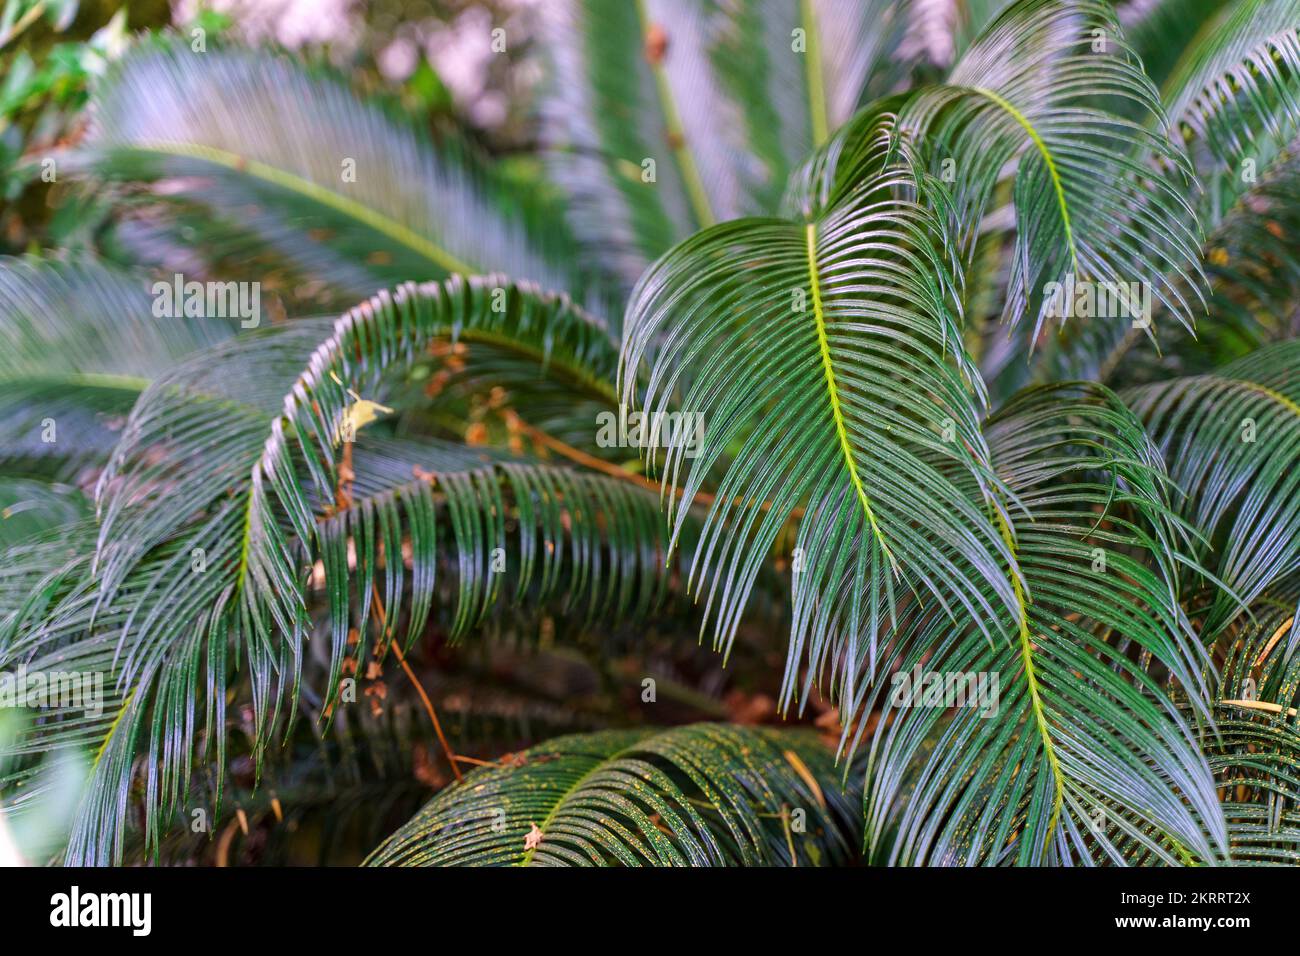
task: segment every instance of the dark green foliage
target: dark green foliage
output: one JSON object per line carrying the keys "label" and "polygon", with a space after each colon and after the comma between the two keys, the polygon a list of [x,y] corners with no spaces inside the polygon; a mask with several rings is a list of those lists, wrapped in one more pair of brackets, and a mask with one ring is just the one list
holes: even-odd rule
{"label": "dark green foliage", "polygon": [[[965,2],[952,25],[925,25],[907,0],[574,1],[547,5],[536,35],[550,71],[537,112],[548,182],[532,187],[463,140],[286,53],[225,46],[197,55],[180,37],[139,44],[95,87],[89,131],[66,156],[116,227],[100,250],[137,261],[131,272],[83,255],[0,262],[0,547],[0,668],[59,669],[104,678],[103,712],[38,708],[0,755],[3,808],[23,818],[51,797],[49,758],[84,753],[90,772],[61,855],[66,862],[360,860],[377,864],[930,865],[1186,865],[1299,863],[1300,380],[1296,139],[1300,108],[1300,8],[1294,0],[1170,1],[1117,9],[1105,0]],[[263,328],[212,317],[156,318],[151,284],[175,261],[197,280],[266,282]],[[1054,287],[1140,287],[1140,299],[1061,316]],[[601,421],[687,415],[654,447],[602,431]],[[898,690],[926,673],[997,691],[973,702]],[[754,726],[779,716],[839,735],[838,753],[809,729]],[[207,843],[185,829],[196,808],[215,823]]]}

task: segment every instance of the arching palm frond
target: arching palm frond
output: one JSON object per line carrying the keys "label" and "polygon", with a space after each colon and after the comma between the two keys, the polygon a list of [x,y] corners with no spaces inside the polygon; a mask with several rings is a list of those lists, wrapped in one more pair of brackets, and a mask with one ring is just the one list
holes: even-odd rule
{"label": "arching palm frond", "polygon": [[[1209,305],[1212,319],[1195,337],[1176,333],[1163,347],[1168,357],[1146,374],[1149,380],[1156,379],[1156,371],[1173,368],[1182,373],[1206,373],[1225,360],[1242,357],[1262,345],[1300,334],[1300,317],[1295,308],[1300,295],[1300,231],[1300,158],[1298,141],[1289,146],[1221,218],[1205,243],[1205,263],[1214,289]],[[1142,381],[1126,360],[1125,375],[1131,381]],[[1119,352],[1112,361],[1116,372],[1123,354]],[[1109,376],[1111,367],[1100,371]]]}
{"label": "arching palm frond", "polygon": [[[896,72],[888,58],[906,23],[901,0],[807,0],[798,4],[775,0],[746,0],[728,5],[662,0],[570,0],[545,6],[555,76],[542,112],[554,176],[570,195],[573,227],[592,253],[631,285],[651,261],[699,228],[742,216],[774,213],[789,170],[851,115],[866,91],[886,92]],[[724,115],[732,121],[721,131],[717,120]]]}
{"label": "arching palm frond", "polygon": [[[935,596],[953,616],[983,621],[1017,604],[1006,566],[1015,562],[983,506],[991,493],[986,451],[977,420],[978,378],[966,359],[952,302],[955,281],[940,220],[916,197],[938,187],[916,173],[892,133],[892,118],[885,114],[857,158],[862,173],[854,189],[828,195],[829,206],[814,205],[807,220],[749,219],[713,227],[675,248],[642,277],[629,307],[622,370],[623,399],[631,406],[638,397],[650,422],[674,408],[700,422],[703,436],[669,435],[663,479],[674,484],[682,471],[686,496],[674,504],[680,529],[692,497],[715,468],[721,475],[691,571],[692,586],[699,588],[716,647],[729,647],[760,567],[787,522],[797,520],[792,587],[793,619],[782,701],[807,700],[808,683],[830,668],[841,705],[854,709],[858,663],[874,654],[875,635],[892,617],[898,597],[916,589]],[[974,477],[974,495],[954,483],[949,466]],[[643,361],[651,370],[643,394],[637,385]],[[802,682],[798,670],[806,657],[810,669]]]}
{"label": "arching palm frond", "polygon": [[842,792],[828,751],[809,733],[699,724],[664,730],[627,730],[561,737],[502,760],[499,766],[477,770],[438,796],[373,854],[369,864],[390,866],[483,865],[591,866],[828,865],[852,860],[861,833],[851,795]]}
{"label": "arching palm frond", "polygon": [[32,538],[44,531],[88,518],[90,513],[90,501],[80,489],[66,484],[36,479],[0,476],[0,547],[10,547]]}
{"label": "arching palm frond", "polygon": [[1300,341],[1292,340],[1265,347],[1210,374],[1182,378],[1138,388],[1125,393],[1131,406],[1143,419],[1169,465],[1170,475],[1186,496],[1175,504],[1182,515],[1205,534],[1213,550],[1203,563],[1225,587],[1214,589],[1210,605],[1196,610],[1204,615],[1204,632],[1212,637],[1269,587],[1300,567],[1300,398]]}
{"label": "arching palm frond", "polygon": [[1162,133],[1144,128],[1124,113],[1160,121],[1164,115],[1156,92],[1124,39],[1110,4],[1096,0],[1026,0],[1008,7],[958,61],[942,86],[920,89],[900,112],[900,125],[920,143],[935,170],[955,184],[956,214],[968,250],[1008,164],[1016,162],[1014,190],[1016,236],[1002,318],[1013,322],[1028,313],[1035,320],[1032,342],[1047,318],[1064,310],[1049,283],[1064,283],[1067,276],[1127,289],[1138,281],[1150,283],[1152,297],[1183,325],[1191,326],[1198,296],[1184,294],[1188,286],[1200,291],[1196,252],[1200,242],[1194,214],[1183,196],[1181,181],[1191,172],[1185,158]]}
{"label": "arching palm frond", "polygon": [[1300,160],[1293,148],[1283,153],[1225,213],[1208,217],[1212,228],[1202,247],[1203,264],[1213,287],[1208,303],[1208,320],[1193,332],[1179,327],[1161,337],[1159,352],[1152,348],[1141,331],[1103,323],[1079,323],[1049,349],[1038,371],[1049,379],[1089,377],[1115,386],[1156,381],[1171,374],[1207,374],[1226,360],[1242,357],[1269,342],[1294,336],[1300,329],[1294,303],[1300,293],[1300,249],[1293,237],[1300,235]]}
{"label": "arching palm frond", "polygon": [[870,859],[883,864],[974,865],[1217,861],[1227,846],[1212,781],[1188,721],[1141,664],[1153,659],[1189,697],[1200,720],[1207,715],[1206,657],[1176,599],[1174,555],[1182,534],[1168,507],[1165,470],[1137,419],[1104,387],[1065,385],[1024,391],[988,421],[986,431],[995,467],[1017,499],[1008,529],[1025,582],[1018,614],[1003,617],[991,641],[970,624],[956,628],[929,607],[913,608],[891,637],[876,688],[866,706],[882,708],[870,741],[865,803]]}
{"label": "arching palm frond", "polygon": [[[403,444],[344,440],[378,413],[372,396],[385,376],[410,365],[433,340],[449,336],[509,343],[536,357],[533,374],[563,368],[568,379],[599,376],[617,357],[603,329],[564,298],[490,278],[400,288],[374,297],[332,324],[304,320],[218,346],[156,380],[138,402],[102,481],[94,585],[80,584],[46,615],[32,610],[18,623],[8,659],[37,662],[60,656],[93,659],[115,685],[114,710],[87,724],[48,723],[40,729],[47,746],[69,732],[98,746],[90,795],[69,849],[69,859],[104,861],[120,851],[126,787],[136,753],[148,746],[147,833],[153,839],[189,776],[191,751],[206,699],[208,729],[222,725],[228,670],[239,662],[251,681],[255,753],[259,758],[287,700],[292,718],[308,626],[307,581],[314,566],[330,610],[329,700],[338,692],[344,656],[363,657],[373,621],[384,645],[395,639],[409,647],[443,593],[450,632],[462,635],[500,599],[569,598],[589,616],[646,613],[659,606],[675,568],[666,562],[666,531],[653,494],[604,475],[512,461],[429,443]],[[224,735],[216,734],[217,766],[224,763]]]}
{"label": "arching palm frond", "polygon": [[97,93],[93,107],[94,123],[79,160],[97,175],[128,180],[167,181],[167,199],[196,204],[227,227],[213,234],[243,239],[239,248],[201,250],[245,257],[268,246],[350,301],[403,281],[503,271],[554,288],[573,288],[569,245],[553,222],[542,227],[536,200],[512,192],[448,134],[436,146],[429,135],[375,102],[358,99],[339,78],[267,51],[227,49],[197,53],[178,41],[149,46],[123,59]]}
{"label": "arching palm frond", "polygon": [[0,258],[0,416],[0,425],[9,437],[0,453],[4,468],[52,473],[71,479],[80,467],[105,461],[117,439],[120,426],[138,396],[153,378],[188,354],[227,339],[238,329],[234,322],[207,318],[156,318],[148,280],[90,260],[65,262]]}
{"label": "arching palm frond", "polygon": [[[1285,326],[1291,310],[1295,247],[1289,215],[1296,186],[1295,141],[1300,122],[1300,5],[1293,0],[1254,0],[1233,5],[1165,2],[1153,15],[1160,30],[1170,20],[1200,25],[1190,45],[1175,47],[1181,58],[1163,84],[1162,99],[1179,142],[1185,141],[1197,176],[1180,184],[1208,234],[1198,255],[1213,289],[1206,308],[1212,320],[1195,333],[1187,327],[1173,329],[1157,348],[1146,330],[1093,322],[1065,336],[1050,349],[1039,377],[1087,377],[1115,383],[1147,381],[1171,373],[1200,372],[1290,331]],[[1168,311],[1158,302],[1155,319],[1158,323]],[[1189,297],[1199,294],[1196,285],[1183,290]]]}
{"label": "arching palm frond", "polygon": [[[1233,192],[1241,192],[1295,134],[1300,123],[1300,3],[1295,0],[1242,0],[1225,6],[1203,29],[1196,43],[1190,45],[1164,85],[1163,98],[1174,126],[1186,128],[1199,145],[1198,172],[1205,178],[1212,172],[1223,174],[1209,188],[1209,201],[1226,205],[1217,194],[1226,190],[1230,204]],[[1246,159],[1251,163],[1249,174],[1240,166]],[[1209,156],[1218,162],[1212,169]]]}

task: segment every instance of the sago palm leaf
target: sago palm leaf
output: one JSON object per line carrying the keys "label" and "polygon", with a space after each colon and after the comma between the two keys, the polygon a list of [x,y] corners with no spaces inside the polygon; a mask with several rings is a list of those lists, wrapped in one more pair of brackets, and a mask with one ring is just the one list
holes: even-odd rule
{"label": "sago palm leaf", "polygon": [[1212,781],[1188,723],[1145,670],[1152,658],[1207,716],[1203,653],[1176,599],[1173,557],[1182,533],[1167,504],[1168,483],[1158,456],[1133,414],[1101,386],[1069,385],[1024,391],[989,420],[986,431],[997,471],[1017,498],[1009,529],[1025,581],[1018,614],[1003,617],[992,641],[970,625],[954,627],[930,606],[912,608],[890,640],[877,685],[867,706],[883,708],[871,740],[865,800],[869,856],[880,864],[930,865],[1124,863],[1139,855],[1172,864],[1221,860],[1227,844]]}
{"label": "sago palm leaf", "polygon": [[72,478],[76,468],[105,461],[136,398],[153,378],[188,354],[227,339],[237,330],[236,322],[210,318],[156,318],[148,280],[89,260],[68,263],[0,258],[0,425],[9,437],[0,455],[5,467],[54,471]]}
{"label": "sago palm leaf", "polygon": [[[1156,351],[1148,332],[1111,323],[1092,323],[1055,343],[1039,375],[1095,378],[1109,382],[1149,380],[1160,370],[1199,371],[1265,342],[1279,331],[1275,311],[1287,312],[1295,242],[1287,213],[1295,187],[1294,139],[1300,126],[1300,5],[1293,0],[1258,0],[1228,5],[1176,1],[1163,4],[1152,16],[1162,25],[1171,20],[1201,25],[1163,85],[1162,99],[1179,142],[1185,141],[1197,176],[1180,184],[1209,236],[1202,245],[1201,258],[1214,290],[1207,307],[1211,320],[1200,337],[1187,328],[1175,328]],[[1167,312],[1163,303],[1156,303],[1156,322]],[[1191,285],[1184,290],[1190,299],[1198,290]],[[1158,352],[1172,353],[1163,362]]]}
{"label": "sago palm leaf", "polygon": [[[1300,297],[1300,157],[1293,142],[1218,220],[1205,245],[1205,267],[1210,276],[1213,290],[1208,309],[1213,320],[1204,324],[1195,339],[1179,332],[1161,345],[1168,358],[1160,366],[1186,374],[1210,372],[1225,360],[1242,357],[1262,345],[1300,333],[1294,304]],[[1098,370],[1103,376],[1118,372],[1123,358],[1124,372],[1129,381],[1140,381],[1134,362],[1119,351],[1107,357],[1110,366]],[[1154,380],[1157,369],[1153,368],[1146,376]]]}
{"label": "sago palm leaf", "polygon": [[[628,309],[621,389],[629,406],[638,398],[650,421],[676,408],[702,421],[703,438],[671,434],[663,479],[674,486],[683,472],[685,495],[675,503],[677,528],[686,520],[692,497],[714,468],[723,469],[691,572],[717,647],[729,647],[762,563],[788,520],[797,520],[792,586],[793,620],[782,703],[800,695],[799,663],[807,657],[810,677],[831,661],[842,680],[837,694],[852,711],[858,665],[875,651],[875,635],[891,618],[898,598],[916,589],[935,596],[954,617],[983,621],[1018,606],[1006,566],[1015,562],[980,500],[993,494],[976,412],[980,384],[964,353],[952,298],[957,281],[945,256],[946,234],[925,201],[936,184],[916,175],[886,113],[859,153],[857,186],[811,197],[806,220],[748,219],[712,227],[675,248],[642,277]],[[974,496],[954,482],[951,470],[974,476]],[[648,385],[638,390],[638,369],[649,365]]]}
{"label": "sago palm leaf", "polygon": [[1227,6],[1203,27],[1201,37],[1188,48],[1165,84],[1163,96],[1171,121],[1183,127],[1221,163],[1228,166],[1228,178],[1249,183],[1239,164],[1248,158],[1254,167],[1263,168],[1269,156],[1293,137],[1300,122],[1300,3],[1295,0],[1240,0]]}
{"label": "sago palm leaf", "polygon": [[920,89],[900,111],[900,125],[919,142],[935,171],[955,184],[956,218],[969,248],[1008,165],[1014,163],[1015,240],[1002,318],[1013,322],[1028,313],[1035,321],[1032,341],[1048,316],[1063,314],[1062,304],[1050,283],[1063,283],[1067,276],[1129,289],[1130,283],[1149,282],[1152,296],[1183,324],[1191,326],[1196,298],[1184,295],[1189,286],[1198,290],[1196,250],[1199,244],[1194,214],[1184,198],[1181,182],[1190,171],[1185,158],[1163,134],[1146,129],[1124,114],[1134,112],[1159,124],[1164,115],[1155,90],[1123,38],[1110,4],[1099,0],[1026,0],[1008,7],[958,61],[942,86]]}
{"label": "sago palm leaf", "polygon": [[439,795],[370,857],[370,865],[431,866],[463,865],[592,866],[828,865],[852,860],[860,832],[851,798],[841,790],[829,753],[810,733],[699,724],[664,730],[630,730],[561,737],[500,761],[500,766],[479,769]]}
{"label": "sago palm leaf", "polygon": [[1279,155],[1271,166],[1223,212],[1208,211],[1205,220],[1212,228],[1202,247],[1202,260],[1212,288],[1207,307],[1209,319],[1193,332],[1179,327],[1162,335],[1159,352],[1144,344],[1142,331],[1114,324],[1077,322],[1073,334],[1063,336],[1045,353],[1037,374],[1048,379],[1092,378],[1115,386],[1155,381],[1173,374],[1209,373],[1226,359],[1242,357],[1264,344],[1299,333],[1293,306],[1300,292],[1300,164],[1293,148]]}
{"label": "sago palm leaf", "polygon": [[150,45],[124,59],[95,93],[93,126],[79,158],[99,176],[167,183],[166,198],[197,204],[211,216],[228,221],[224,234],[245,237],[244,247],[221,250],[233,256],[268,246],[350,301],[403,281],[502,271],[555,288],[572,288],[568,245],[553,222],[546,225],[544,244],[536,201],[511,191],[449,134],[436,145],[430,135],[376,102],[359,99],[340,78],[267,51],[224,49],[197,53],[180,41]]}
{"label": "sago palm leaf", "polygon": [[1211,637],[1270,586],[1300,567],[1300,379],[1300,341],[1292,340],[1263,348],[1210,374],[1181,378],[1138,388],[1125,394],[1132,408],[1142,417],[1169,464],[1170,475],[1186,496],[1177,503],[1181,513],[1206,536],[1215,551],[1203,562],[1225,587],[1216,591],[1209,607],[1203,608],[1205,633]]}
{"label": "sago palm leaf", "polygon": [[[513,343],[535,357],[534,376],[551,367],[594,380],[615,357],[604,330],[564,298],[490,278],[402,288],[376,296],[331,325],[305,320],[221,346],[159,378],[139,400],[102,482],[94,587],[79,586],[46,615],[28,612],[9,651],[13,660],[42,660],[58,654],[94,658],[116,687],[115,714],[74,731],[98,746],[91,791],[68,858],[104,860],[120,850],[125,791],[135,754],[148,743],[147,834],[156,839],[161,818],[183,790],[205,698],[208,730],[222,725],[228,670],[237,664],[249,672],[258,756],[277,722],[280,702],[295,705],[308,625],[306,583],[314,564],[331,609],[329,698],[336,694],[345,655],[363,656],[373,619],[385,644],[398,639],[407,647],[421,631],[438,594],[447,591],[446,624],[457,635],[475,625],[499,598],[581,597],[590,614],[648,613],[662,598],[668,576],[666,533],[652,494],[603,475],[584,475],[562,468],[481,460],[468,468],[465,454],[422,444],[415,462],[381,443],[373,454],[342,439],[380,413],[373,400],[351,396],[344,382],[374,395],[383,375],[410,365],[432,341],[449,335]],[[216,734],[217,766],[223,764],[224,735]]]}
{"label": "sago palm leaf", "polygon": [[631,285],[649,262],[699,228],[742,216],[774,213],[789,170],[851,115],[867,90],[884,93],[891,83],[890,51],[905,28],[904,3],[894,0],[745,0],[732,4],[697,3],[692,0],[566,0],[545,6],[554,74],[542,114],[554,177],[570,195],[573,228],[593,254]]}

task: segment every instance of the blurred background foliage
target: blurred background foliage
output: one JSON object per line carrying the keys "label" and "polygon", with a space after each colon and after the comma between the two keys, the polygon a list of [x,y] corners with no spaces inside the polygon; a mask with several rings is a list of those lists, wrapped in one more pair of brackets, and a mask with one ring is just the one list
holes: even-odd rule
{"label": "blurred background foliage", "polygon": [[[533,41],[537,0],[492,0],[486,3],[437,0],[137,0],[127,5],[111,0],[4,0],[0,25],[0,254],[13,255],[57,248],[76,250],[96,245],[111,257],[112,243],[104,213],[109,203],[61,181],[41,164],[51,152],[76,144],[83,130],[89,82],[133,44],[147,43],[169,27],[191,36],[201,29],[204,43],[230,40],[288,48],[308,62],[326,62],[347,72],[358,94],[390,96],[414,119],[434,129],[452,123],[500,161],[500,173],[541,189],[543,182],[537,156],[532,94],[544,74]],[[520,39],[499,56],[486,51],[478,38],[499,25]]]}

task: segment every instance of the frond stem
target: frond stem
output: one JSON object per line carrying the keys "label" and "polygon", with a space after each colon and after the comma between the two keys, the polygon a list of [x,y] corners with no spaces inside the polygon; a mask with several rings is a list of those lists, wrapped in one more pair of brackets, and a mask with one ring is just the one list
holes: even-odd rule
{"label": "frond stem", "polygon": [[[407,661],[398,641],[393,635],[388,642],[388,646],[396,656],[404,672],[416,690],[426,711],[430,717],[436,734],[457,781],[463,779],[459,769],[456,756],[445,736],[435,709],[422,684]],[[386,630],[386,613],[378,591],[378,586],[372,583],[372,596],[381,628]]]}
{"label": "frond stem", "polygon": [[897,563],[877,523],[856,464],[841,406],[836,378],[833,367],[826,327],[817,262],[816,235],[816,223],[808,223],[805,230],[810,282],[812,292],[814,316],[821,357],[834,420],[842,453],[859,501],[874,534],[896,574],[898,570]]}
{"label": "frond stem", "polygon": [[988,89],[980,87],[971,87],[972,91],[986,98],[1009,114],[1026,132],[1036,147],[1044,161],[1053,185],[1062,219],[1067,246],[1070,252],[1072,273],[1078,274],[1077,254],[1068,207],[1059,173],[1050,151],[1037,131],[1025,116],[1014,105],[998,94]]}
{"label": "frond stem", "polygon": [[[1011,579],[1018,606],[1020,651],[1030,695],[1032,708],[1054,783],[1053,807],[1044,842],[1045,848],[1058,823],[1062,807],[1064,794],[1063,777],[1055,751],[1040,693],[1033,656],[1028,623],[1027,604],[1019,576],[1013,573]],[[1003,540],[1013,555],[1017,552],[1006,517],[999,510],[996,515]]]}
{"label": "frond stem", "polygon": [[805,34],[805,69],[810,111],[811,130],[814,148],[819,147],[827,140],[829,133],[828,111],[818,37],[811,0],[800,0],[800,21]]}
{"label": "frond stem", "polygon": [[424,257],[448,273],[470,276],[480,272],[409,228],[361,204],[295,174],[232,152],[202,145],[178,143],[146,143],[133,147],[133,151],[196,159],[252,176],[320,203],[371,228]]}
{"label": "frond stem", "polygon": [[[661,60],[647,57],[663,112],[668,145],[683,178],[684,184],[699,227],[705,228],[714,224],[715,220],[699,171],[689,150],[679,112]],[[646,34],[651,23],[643,0],[638,0],[637,9],[642,35]]]}

